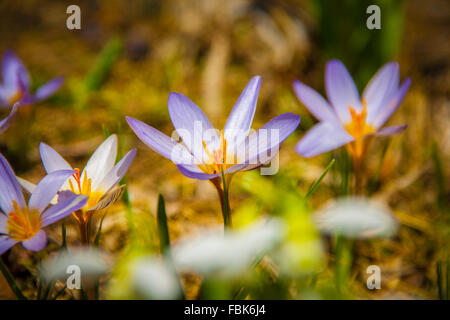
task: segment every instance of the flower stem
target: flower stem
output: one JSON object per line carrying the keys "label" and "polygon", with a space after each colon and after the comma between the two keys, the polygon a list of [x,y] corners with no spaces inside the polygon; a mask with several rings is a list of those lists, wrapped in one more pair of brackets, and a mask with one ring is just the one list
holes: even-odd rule
{"label": "flower stem", "polygon": [[353,160],[354,181],[354,185],[353,192],[354,195],[361,195],[362,193],[363,179],[363,158],[362,156],[360,157],[354,157]]}
{"label": "flower stem", "polygon": [[89,233],[88,222],[83,220],[82,219],[79,223],[80,239],[82,245],[84,245],[88,246],[89,244]]}
{"label": "flower stem", "polygon": [[226,228],[231,228],[232,226],[231,213],[230,209],[228,193],[228,189],[223,168],[222,169],[222,175],[223,193],[222,210],[223,208],[224,226]]}
{"label": "flower stem", "polygon": [[210,180],[210,181],[215,187],[218,193],[221,205],[222,214],[223,214],[224,223],[224,227],[225,229],[233,227],[232,226],[231,211],[230,209],[227,185],[223,175],[221,180],[219,177]]}
{"label": "flower stem", "polygon": [[362,176],[361,163],[361,159],[354,159],[353,164],[354,164],[354,168],[353,170],[355,177],[355,183],[353,189],[353,194],[356,195],[360,195],[362,192]]}
{"label": "flower stem", "polygon": [[16,296],[19,300],[27,300],[27,298],[25,297],[20,289],[17,285],[12,275],[9,271],[6,265],[5,265],[0,256],[0,269],[2,273],[7,281],[10,287]]}

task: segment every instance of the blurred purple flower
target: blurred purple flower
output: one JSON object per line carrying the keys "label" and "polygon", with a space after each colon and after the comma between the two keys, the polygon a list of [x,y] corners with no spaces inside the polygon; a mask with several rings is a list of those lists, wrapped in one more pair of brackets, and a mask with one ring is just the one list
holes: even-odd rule
{"label": "blurred purple flower", "polygon": [[128,123],[135,133],[147,146],[175,163],[182,174],[190,178],[202,180],[212,180],[220,177],[223,169],[225,174],[232,174],[238,171],[250,170],[255,169],[268,162],[276,155],[280,145],[297,127],[300,122],[300,116],[289,113],[281,114],[267,123],[257,131],[252,133],[250,131],[254,115],[261,82],[261,78],[257,76],[252,78],[238,99],[225,125],[224,129],[219,132],[215,130],[201,109],[186,97],[178,93],[170,93],[168,101],[169,114],[181,142],[171,138],[150,126],[140,121],[130,117],[126,117]]}
{"label": "blurred purple flower", "polygon": [[41,229],[65,217],[86,204],[87,197],[73,194],[74,193],[67,194],[56,204],[52,206],[48,206],[57,193],[61,185],[76,171],[68,170],[62,170],[53,172],[44,177],[35,188],[29,199],[28,204],[25,201],[19,185],[14,173],[7,160],[0,153],[0,255],[19,242],[27,249],[33,251],[40,251],[46,246],[46,233]]}
{"label": "blurred purple flower", "polygon": [[15,103],[12,108],[8,116],[2,120],[0,122],[0,133],[1,133],[7,129],[9,127],[16,116],[17,112],[19,108],[19,103]]}
{"label": "blurred purple flower", "polygon": [[327,63],[325,75],[326,90],[329,101],[328,103],[319,93],[299,81],[294,81],[293,86],[299,99],[320,122],[311,129],[301,140],[296,147],[297,152],[306,157],[311,157],[348,144],[350,153],[357,159],[367,150],[367,146],[363,141],[365,137],[380,136],[389,136],[403,131],[408,125],[386,127],[382,128],[385,123],[397,109],[409,88],[411,82],[408,77],[399,87],[399,65],[395,62],[388,63],[377,72],[366,86],[361,99],[354,81],[344,65],[339,60],[332,60]]}
{"label": "blurred purple flower", "polygon": [[33,94],[30,92],[31,82],[29,74],[25,66],[22,62],[11,50],[7,50],[3,55],[2,64],[2,79],[3,83],[0,86],[0,107],[9,107],[18,102],[20,106],[32,104],[48,97],[61,87],[63,80],[62,76],[55,78],[49,81],[37,89],[37,91]]}

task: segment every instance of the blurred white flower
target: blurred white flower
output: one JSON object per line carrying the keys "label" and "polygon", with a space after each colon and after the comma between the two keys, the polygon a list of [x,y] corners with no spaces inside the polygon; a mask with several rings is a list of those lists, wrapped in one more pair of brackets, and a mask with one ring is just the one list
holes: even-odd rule
{"label": "blurred white flower", "polygon": [[48,281],[59,280],[65,281],[70,275],[73,269],[71,266],[75,266],[79,268],[81,277],[85,279],[90,278],[96,278],[108,272],[110,268],[110,266],[106,259],[107,259],[106,254],[97,249],[89,248],[78,248],[50,257],[43,261],[41,269],[41,276]]}
{"label": "blurred white flower", "polygon": [[388,237],[396,233],[397,228],[397,222],[388,209],[379,204],[371,202],[368,199],[356,197],[348,197],[339,199],[319,211],[315,216],[318,227],[322,232],[332,234],[339,234],[351,238]]}
{"label": "blurred white flower", "polygon": [[204,275],[215,275],[225,277],[232,277],[242,273],[251,265],[257,255],[267,252],[275,247],[283,240],[285,232],[284,224],[282,220],[273,217],[271,220],[265,221],[261,220],[244,229],[238,230],[230,230],[224,235],[221,231],[209,232],[184,241],[174,247],[173,252],[175,264],[182,269],[188,271],[198,272]]}
{"label": "blurred white flower", "polygon": [[139,258],[135,263],[133,267],[132,278],[132,285],[139,297],[146,299],[175,299],[180,296],[180,290],[179,283],[174,274],[170,270],[170,269],[161,259],[151,256],[143,258]]}

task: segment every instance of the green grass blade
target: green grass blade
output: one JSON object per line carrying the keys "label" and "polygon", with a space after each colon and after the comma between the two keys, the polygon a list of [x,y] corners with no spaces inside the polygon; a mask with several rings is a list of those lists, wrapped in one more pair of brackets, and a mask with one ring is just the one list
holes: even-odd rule
{"label": "green grass blade", "polygon": [[173,274],[177,279],[178,285],[180,289],[181,294],[179,299],[185,299],[185,294],[181,282],[180,278],[174,264],[171,252],[171,247],[170,238],[167,221],[167,217],[166,212],[164,198],[160,193],[158,200],[157,221],[158,231],[160,243],[160,250],[162,254],[166,257],[165,262]]}
{"label": "green grass blade", "polygon": [[41,299],[42,287],[42,279],[39,278],[39,282],[37,296],[37,300],[40,300]]}
{"label": "green grass blade", "polygon": [[98,90],[106,79],[111,70],[113,65],[119,56],[122,50],[122,42],[118,38],[110,39],[100,53],[94,65],[89,72],[85,80],[85,87],[87,91],[93,91]]}
{"label": "green grass blade", "polygon": [[43,300],[48,300],[48,298],[50,295],[51,291],[53,287],[53,281],[50,281],[48,285],[46,287],[45,292],[44,290]]}
{"label": "green grass blade", "polygon": [[434,166],[436,180],[437,188],[438,186],[437,201],[438,205],[441,210],[445,208],[446,205],[448,205],[446,194],[445,180],[445,176],[444,169],[442,165],[441,157],[439,151],[438,146],[435,141],[432,146],[432,158]]}
{"label": "green grass blade", "polygon": [[160,242],[160,249],[162,254],[165,254],[167,250],[170,250],[170,238],[168,229],[167,218],[164,200],[163,196],[160,193],[158,200],[157,221],[159,238]]}
{"label": "green grass blade", "polygon": [[19,300],[27,300],[27,299],[23,294],[19,287],[17,285],[12,275],[9,271],[7,267],[4,263],[0,256],[0,270],[4,276],[13,292]]}
{"label": "green grass blade", "polygon": [[62,223],[61,230],[62,228],[61,234],[62,232],[62,241],[61,248],[65,250],[67,250],[67,236],[66,227],[64,223]]}
{"label": "green grass blade", "polygon": [[443,300],[444,296],[443,295],[443,290],[442,286],[443,282],[442,277],[442,261],[438,261],[436,266],[437,282],[438,292],[438,296],[439,300]]}
{"label": "green grass blade", "polygon": [[68,285],[64,285],[64,287],[58,291],[55,295],[52,300],[57,300],[58,297],[66,290],[67,286]]}
{"label": "green grass blade", "polygon": [[102,217],[100,221],[99,227],[94,240],[94,246],[97,247],[98,247],[101,235],[102,227],[104,219],[106,215],[106,212]]}
{"label": "green grass blade", "polygon": [[315,191],[319,185],[330,169],[331,169],[335,162],[335,159],[333,158],[322,173],[317,180],[313,183],[305,196],[305,200],[308,200]]}
{"label": "green grass blade", "polygon": [[450,263],[449,259],[447,259],[446,264],[446,295],[445,294],[446,300],[449,300],[449,279]]}

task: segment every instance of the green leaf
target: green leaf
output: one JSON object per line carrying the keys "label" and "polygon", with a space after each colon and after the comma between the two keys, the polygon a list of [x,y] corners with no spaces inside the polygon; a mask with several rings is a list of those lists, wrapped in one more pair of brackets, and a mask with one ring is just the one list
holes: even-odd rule
{"label": "green leaf", "polygon": [[119,56],[122,50],[122,42],[118,38],[110,39],[100,53],[94,65],[89,72],[85,80],[85,86],[87,91],[93,91],[98,90],[106,79],[111,70],[113,65]]}
{"label": "green leaf", "polygon": [[334,164],[335,163],[335,159],[333,158],[322,173],[317,180],[313,183],[305,196],[305,200],[308,200],[315,191],[320,183]]}
{"label": "green leaf", "polygon": [[20,289],[17,285],[12,275],[9,271],[5,264],[4,263],[0,256],[0,271],[2,272],[10,287],[16,296],[19,300],[27,300],[27,298],[25,297]]}
{"label": "green leaf", "polygon": [[444,298],[442,274],[442,261],[438,261],[436,267],[437,282],[438,292],[438,296],[440,300],[443,300]]}
{"label": "green leaf", "polygon": [[108,128],[103,124],[102,125],[102,130],[104,138],[107,139],[111,134]]}
{"label": "green leaf", "polygon": [[53,298],[53,300],[57,300],[58,297],[64,292],[67,287],[67,285],[63,285],[65,286],[57,292]]}
{"label": "green leaf", "polygon": [[443,167],[439,150],[438,144],[434,141],[432,145],[432,158],[435,172],[436,182],[438,189],[437,198],[437,202],[440,209],[444,209],[447,203],[446,198],[445,176],[444,167]]}
{"label": "green leaf", "polygon": [[106,212],[102,217],[100,222],[99,227],[94,240],[94,246],[97,247],[98,247],[101,235],[102,227],[104,219],[106,215]]}
{"label": "green leaf", "polygon": [[167,219],[164,200],[163,196],[160,193],[158,200],[157,222],[160,244],[160,249],[162,254],[166,253],[167,250],[170,250],[170,238],[168,228]]}
{"label": "green leaf", "polygon": [[170,239],[167,221],[167,217],[166,213],[165,204],[163,196],[159,194],[158,202],[157,219],[158,231],[160,243],[160,248],[161,254],[165,255],[166,258],[165,261],[166,264],[169,269],[178,280],[178,284],[180,289],[181,294],[180,299],[185,299],[184,291],[178,274],[174,264],[171,252],[171,248]]}
{"label": "green leaf", "polygon": [[61,248],[65,250],[67,250],[67,242],[66,231],[66,227],[64,223],[62,223],[62,241]]}

